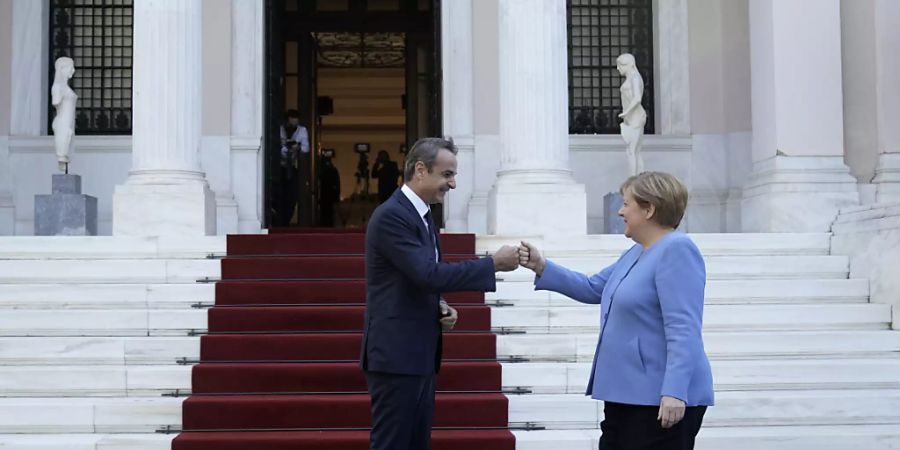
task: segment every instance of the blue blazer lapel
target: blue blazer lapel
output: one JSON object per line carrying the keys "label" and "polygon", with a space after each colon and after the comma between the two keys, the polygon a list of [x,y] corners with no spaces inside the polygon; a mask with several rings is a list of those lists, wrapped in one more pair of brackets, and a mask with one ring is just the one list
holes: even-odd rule
{"label": "blue blazer lapel", "polygon": [[620,285],[639,259],[640,252],[629,252],[627,258],[623,258],[620,265],[618,265],[612,275],[608,285],[610,296],[608,299],[604,299],[601,305],[604,318],[608,317],[609,312],[614,296]]}

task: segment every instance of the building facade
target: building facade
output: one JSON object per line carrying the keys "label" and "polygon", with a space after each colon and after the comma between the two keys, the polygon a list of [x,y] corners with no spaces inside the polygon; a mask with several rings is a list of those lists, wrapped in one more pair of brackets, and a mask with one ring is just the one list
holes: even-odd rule
{"label": "building facade", "polygon": [[[900,69],[894,56],[900,51],[900,5],[888,0],[806,2],[802,0],[661,0],[638,2],[587,0],[403,1],[319,2],[334,10],[435,9],[437,42],[440,134],[453,137],[460,150],[458,186],[444,205],[446,230],[489,234],[602,233],[604,195],[617,190],[627,173],[624,145],[611,121],[598,119],[599,112],[618,101],[598,92],[616,92],[621,79],[575,58],[615,58],[616,54],[591,55],[590,51],[645,51],[648,110],[652,112],[643,148],[647,169],[669,171],[686,181],[692,193],[685,229],[692,232],[829,231],[840,209],[900,201],[900,107]],[[123,48],[97,64],[85,53],[75,56],[76,67],[92,74],[94,85],[75,86],[94,129],[77,137],[71,170],[83,176],[84,192],[99,198],[100,234],[205,234],[258,233],[267,226],[266,139],[277,120],[267,116],[271,69],[269,8],[291,8],[292,2],[197,0],[175,2],[138,0],[129,18],[102,11],[93,24],[117,24],[124,34],[106,32],[107,48]],[[72,1],[0,0],[0,235],[32,235],[35,194],[47,193],[55,165],[48,96],[60,22],[51,15]],[[403,110],[357,107],[361,120],[327,116],[321,129],[335,137],[346,129],[346,143],[363,138],[351,125],[398,116],[403,128]],[[339,110],[343,88],[320,62],[318,94],[332,89]],[[645,10],[644,35],[609,35]],[[379,86],[379,70],[358,66],[357,83]],[[576,119],[583,106],[590,109],[590,129],[579,128]],[[293,2],[302,17],[306,2]],[[109,108],[107,116],[90,109]],[[387,77],[383,89],[397,84]]]}

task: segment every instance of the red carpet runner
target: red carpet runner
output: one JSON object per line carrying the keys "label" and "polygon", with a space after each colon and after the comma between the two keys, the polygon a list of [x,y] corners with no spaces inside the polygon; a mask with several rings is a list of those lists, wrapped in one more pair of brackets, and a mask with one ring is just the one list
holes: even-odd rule
{"label": "red carpet runner", "polygon": [[[222,262],[222,281],[216,284],[216,305],[209,310],[209,334],[201,338],[201,362],[192,368],[192,395],[183,403],[183,432],[173,441],[172,450],[367,450],[370,402],[363,373],[358,366],[365,298],[363,250],[365,236],[361,233],[281,230],[273,235],[228,236],[228,255]],[[515,450],[515,439],[508,429],[508,402],[501,390],[501,366],[496,360],[496,336],[490,332],[490,311],[481,292],[450,293],[443,296],[461,312],[456,331],[444,335],[444,364],[439,376],[432,447],[436,450]],[[474,235],[441,235],[442,247],[448,260],[474,258]]]}

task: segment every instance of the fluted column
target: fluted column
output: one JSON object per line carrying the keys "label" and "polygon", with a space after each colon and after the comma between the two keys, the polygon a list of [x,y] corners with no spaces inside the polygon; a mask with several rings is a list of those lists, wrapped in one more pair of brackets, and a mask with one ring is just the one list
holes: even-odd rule
{"label": "fluted column", "polygon": [[200,0],[141,0],[134,4],[134,49],[133,82],[134,88],[133,159],[132,174],[160,173],[170,175],[173,170],[201,176],[198,153],[201,129],[201,85],[202,75],[201,52],[202,29]]}
{"label": "fluted column", "polygon": [[117,186],[114,198],[114,235],[190,235],[215,234],[215,202],[200,166],[199,151],[202,111],[201,83],[202,77],[202,11],[201,0],[141,0],[134,4],[133,123],[132,167],[126,184]]}
{"label": "fluted column", "polygon": [[498,177],[489,199],[489,233],[494,234],[586,234],[586,197],[583,185],[576,184],[569,166],[568,117],[567,31],[565,2],[554,0],[499,0],[500,109],[500,127],[501,147]]}

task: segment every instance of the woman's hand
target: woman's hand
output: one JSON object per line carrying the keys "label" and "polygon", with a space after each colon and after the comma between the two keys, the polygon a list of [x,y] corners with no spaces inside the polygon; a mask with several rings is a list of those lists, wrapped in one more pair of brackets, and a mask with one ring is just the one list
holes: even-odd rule
{"label": "woman's hand", "polygon": [[537,248],[531,244],[524,241],[523,240],[518,248],[519,256],[519,264],[524,267],[533,270],[537,276],[541,276],[545,267],[545,261]]}
{"label": "woman's hand", "polygon": [[668,429],[680,422],[684,416],[686,404],[682,400],[668,396],[662,396],[658,416],[658,420],[660,421],[662,428]]}

